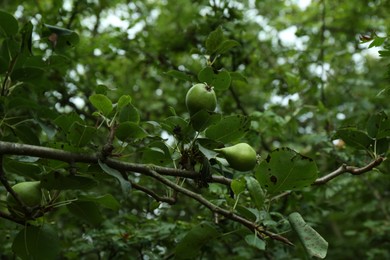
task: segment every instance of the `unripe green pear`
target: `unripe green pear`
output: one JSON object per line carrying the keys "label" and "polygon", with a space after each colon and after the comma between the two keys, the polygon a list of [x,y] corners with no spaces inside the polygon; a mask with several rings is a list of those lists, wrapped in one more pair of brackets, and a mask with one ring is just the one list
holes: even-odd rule
{"label": "unripe green pear", "polygon": [[[12,186],[12,188],[18,195],[25,205],[29,207],[35,207],[40,205],[42,200],[42,194],[39,181],[32,181],[28,182],[22,182],[15,184],[17,185]],[[12,195],[8,193],[6,199],[8,208],[11,213],[19,212],[23,212],[22,208]]]}
{"label": "unripe green pear", "polygon": [[190,115],[192,115],[203,109],[207,111],[214,111],[216,107],[217,102],[216,97],[216,95],[212,87],[208,85],[201,83],[193,86],[187,91],[185,102]]}
{"label": "unripe green pear", "polygon": [[233,146],[214,150],[224,156],[225,160],[226,159],[230,166],[232,168],[239,171],[247,171],[251,170],[255,167],[257,159],[257,155],[255,150],[249,145],[245,143],[240,143]]}

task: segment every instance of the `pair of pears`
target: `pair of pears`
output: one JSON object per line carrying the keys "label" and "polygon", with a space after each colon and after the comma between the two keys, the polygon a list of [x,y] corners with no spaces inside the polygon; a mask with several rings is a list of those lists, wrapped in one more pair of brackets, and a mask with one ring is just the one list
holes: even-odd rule
{"label": "pair of pears", "polygon": [[[191,117],[191,123],[196,131],[198,126],[202,126],[203,122],[197,122],[199,117],[193,116],[203,110],[209,112],[213,112],[216,108],[217,102],[216,95],[212,87],[206,84],[199,83],[201,84],[196,84],[189,89],[186,96],[186,105]],[[228,147],[214,150],[224,157],[232,168],[239,171],[247,171],[251,170],[255,167],[257,160],[257,156],[255,150],[249,145],[245,143],[241,143]]]}

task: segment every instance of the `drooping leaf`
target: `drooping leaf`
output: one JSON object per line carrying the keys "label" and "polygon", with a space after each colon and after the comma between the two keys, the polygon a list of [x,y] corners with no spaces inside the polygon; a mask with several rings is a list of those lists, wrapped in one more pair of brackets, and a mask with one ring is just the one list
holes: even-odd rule
{"label": "drooping leaf", "polygon": [[245,240],[247,243],[247,244],[260,250],[264,250],[266,249],[266,245],[265,241],[259,238],[254,234],[252,235],[247,235],[245,236]]}
{"label": "drooping leaf", "polygon": [[316,231],[305,222],[301,215],[297,212],[294,212],[289,215],[288,219],[290,223],[292,228],[297,234],[301,243],[310,257],[317,257],[322,259],[326,257],[328,248],[328,242]]}
{"label": "drooping leaf", "polygon": [[95,202],[85,201],[75,201],[67,205],[68,210],[73,214],[81,219],[85,220],[86,221],[90,224],[94,226],[96,226],[100,225],[103,221],[104,220],[103,216],[100,211],[99,208]]}
{"label": "drooping leaf", "polygon": [[318,170],[314,161],[310,158],[304,156],[288,148],[280,148],[271,152],[266,159],[262,161],[256,170],[255,176],[261,185],[263,187],[270,193],[276,193],[288,190],[297,190],[309,185],[312,184],[318,175]]}
{"label": "drooping leaf", "polygon": [[219,232],[217,230],[214,225],[208,222],[203,222],[196,226],[189,231],[186,235],[177,245],[175,249],[175,259],[194,259],[200,254],[202,246],[206,244],[211,242],[211,241],[219,236]]}
{"label": "drooping leaf", "polygon": [[111,100],[106,96],[102,94],[95,94],[91,96],[90,95],[89,99],[93,106],[100,112],[104,115],[107,116],[109,115],[113,108],[113,106]]}
{"label": "drooping leaf", "polygon": [[204,110],[201,110],[191,116],[190,122],[194,129],[199,132],[204,130],[211,125],[215,124],[221,120],[222,116],[221,114]]}
{"label": "drooping leaf", "polygon": [[216,124],[212,125],[206,129],[206,137],[224,143],[229,143],[234,142],[238,140],[244,136],[249,129],[250,125],[250,121],[247,117],[238,115],[229,116],[224,118]]}
{"label": "drooping leaf", "polygon": [[128,195],[131,190],[131,185],[129,181],[125,179],[119,171],[110,167],[104,163],[100,160],[98,162],[102,170],[111,176],[117,179],[121,187],[122,191],[125,196],[129,196]]}
{"label": "drooping leaf", "polygon": [[21,30],[22,37],[21,50],[21,54],[27,56],[32,55],[32,37],[33,29],[33,25],[30,21],[26,23]]}
{"label": "drooping leaf", "polygon": [[13,252],[19,257],[24,260],[39,259],[58,259],[60,252],[60,241],[57,235],[57,231],[53,229],[53,227],[45,224],[41,226],[27,226],[19,231],[13,242],[12,247]]}
{"label": "drooping leaf", "polygon": [[264,204],[265,198],[265,194],[259,182],[254,178],[250,176],[246,176],[245,178],[247,187],[252,200],[256,206],[257,209],[260,210],[262,209]]}
{"label": "drooping leaf", "polygon": [[0,11],[0,29],[2,33],[8,36],[12,36],[17,34],[19,30],[19,28],[17,20],[10,14],[6,12],[2,11]]}

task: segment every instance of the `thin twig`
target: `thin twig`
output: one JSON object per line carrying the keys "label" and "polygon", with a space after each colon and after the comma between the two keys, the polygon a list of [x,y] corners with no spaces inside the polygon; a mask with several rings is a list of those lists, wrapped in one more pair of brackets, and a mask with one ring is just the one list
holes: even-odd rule
{"label": "thin twig", "polygon": [[133,188],[141,191],[149,195],[157,201],[161,202],[165,202],[171,205],[172,205],[176,203],[176,199],[172,197],[168,197],[160,196],[153,191],[145,187],[131,181],[130,182]]}
{"label": "thin twig", "polygon": [[365,166],[362,167],[348,166],[344,164],[334,171],[324,176],[317,179],[312,185],[321,185],[326,183],[344,173],[350,173],[353,175],[359,175],[370,171],[377,166],[378,166],[386,159],[382,157],[379,157],[374,160]]}

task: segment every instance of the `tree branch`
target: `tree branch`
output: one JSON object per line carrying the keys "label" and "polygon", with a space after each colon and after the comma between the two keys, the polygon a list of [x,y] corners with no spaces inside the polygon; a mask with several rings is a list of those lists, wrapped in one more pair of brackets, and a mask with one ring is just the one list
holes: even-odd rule
{"label": "tree branch", "polygon": [[176,199],[172,197],[166,197],[160,196],[153,191],[145,187],[131,181],[130,182],[133,188],[141,191],[149,195],[157,201],[161,202],[165,202],[171,205],[176,203]]}
{"label": "tree branch", "polygon": [[[187,196],[192,198],[208,208],[212,211],[221,215],[231,220],[239,223],[243,225],[249,229],[253,232],[258,232],[275,240],[277,240],[289,245],[293,246],[293,244],[286,238],[277,234],[268,231],[259,226],[255,223],[248,220],[240,216],[235,214],[232,212],[222,208],[212,203],[199,194],[196,193],[182,187],[167,179],[152,169],[149,169],[147,174],[152,177],[169,187]],[[265,237],[258,236],[262,239]]]}
{"label": "tree branch", "polygon": [[[98,164],[100,154],[92,155],[84,153],[77,153],[65,151],[57,149],[37,146],[0,141],[0,154],[20,155],[36,157],[57,160],[73,164],[77,162],[93,164]],[[141,174],[147,172],[149,167],[148,165],[125,162],[109,158],[104,161],[104,163],[111,167],[121,171],[131,171],[141,173]],[[190,179],[196,179],[200,177],[198,172],[179,169],[168,168],[168,167],[153,166],[155,171],[163,175],[189,178]],[[230,186],[231,180],[222,176],[211,176],[211,182],[218,183]]]}
{"label": "tree branch", "polygon": [[317,179],[312,185],[321,185],[326,183],[344,173],[350,173],[353,175],[359,175],[370,171],[374,168],[382,163],[382,162],[386,159],[382,157],[378,157],[367,165],[362,167],[346,166],[348,165],[344,164],[334,171],[324,176]]}

